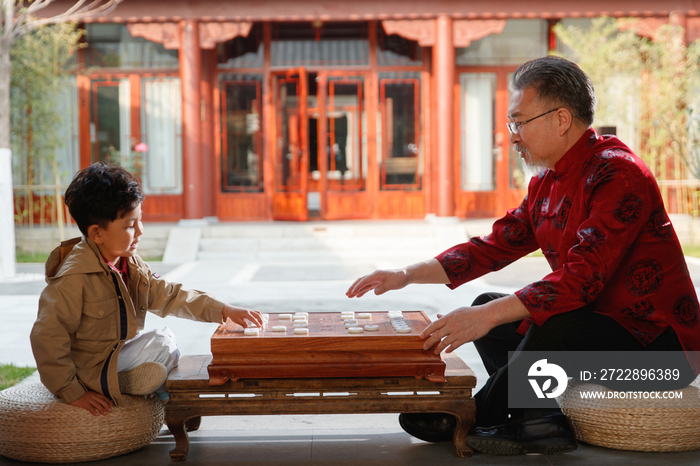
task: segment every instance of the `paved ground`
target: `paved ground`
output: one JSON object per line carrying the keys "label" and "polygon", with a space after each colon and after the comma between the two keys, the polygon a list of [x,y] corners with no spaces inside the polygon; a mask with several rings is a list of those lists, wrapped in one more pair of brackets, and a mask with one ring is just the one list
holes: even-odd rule
{"label": "paved ground", "polygon": [[[186,464],[216,465],[221,464],[299,464],[336,465],[347,464],[379,465],[458,464],[483,465],[559,465],[700,464],[700,452],[661,454],[623,452],[585,445],[571,454],[551,456],[497,457],[479,454],[467,459],[457,458],[451,444],[428,444],[412,438],[399,427],[396,414],[358,415],[214,417],[204,418],[200,430],[191,434],[190,452]],[[481,293],[487,291],[511,292],[547,273],[548,267],[543,258],[526,258],[497,273],[474,281],[454,291],[440,285],[413,286],[378,297],[373,295],[351,301],[343,295],[354,279],[380,265],[384,267],[407,265],[401,262],[376,264],[371,261],[339,260],[329,253],[327,261],[311,263],[266,259],[200,260],[177,265],[152,262],[153,269],[170,280],[183,283],[185,287],[206,290],[225,301],[258,309],[264,312],[324,311],[388,309],[423,309],[434,320],[437,315],[468,304]],[[0,283],[0,363],[34,365],[27,335],[36,316],[38,296],[44,284],[41,264],[23,264],[18,267],[18,277]],[[216,326],[178,319],[149,316],[147,327],[167,325],[177,336],[183,354],[209,354],[209,339]],[[166,429],[154,443],[132,454],[96,463],[106,465],[157,465],[170,463],[168,452],[175,443]],[[487,376],[472,344],[460,348],[457,352],[477,374],[479,388]],[[700,285],[700,261],[690,259],[689,266],[696,283]],[[470,234],[482,234],[483,224],[464,223]],[[0,464],[26,464],[0,457]]]}

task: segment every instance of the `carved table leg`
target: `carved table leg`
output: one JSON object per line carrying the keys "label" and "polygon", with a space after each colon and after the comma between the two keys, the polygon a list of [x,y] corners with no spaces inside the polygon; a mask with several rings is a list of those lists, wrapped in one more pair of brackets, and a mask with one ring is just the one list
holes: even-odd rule
{"label": "carved table leg", "polygon": [[166,412],[166,422],[171,433],[173,434],[176,444],[175,448],[170,451],[170,456],[173,461],[182,461],[186,459],[189,447],[189,439],[185,427],[187,420],[183,415],[170,412]]}
{"label": "carved table leg", "polygon": [[454,435],[454,443],[456,452],[459,457],[470,457],[473,453],[473,449],[467,445],[466,438],[469,431],[475,423],[475,402],[473,398],[465,401],[461,407],[453,412],[457,419],[457,424]]}
{"label": "carved table leg", "polygon": [[190,432],[198,430],[200,426],[202,417],[199,416],[188,419],[185,424],[186,430],[188,432]]}

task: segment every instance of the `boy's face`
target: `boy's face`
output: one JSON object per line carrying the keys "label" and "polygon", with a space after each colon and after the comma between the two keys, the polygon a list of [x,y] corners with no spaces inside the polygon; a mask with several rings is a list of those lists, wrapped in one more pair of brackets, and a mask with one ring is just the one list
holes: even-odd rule
{"label": "boy's face", "polygon": [[101,253],[110,263],[115,264],[119,257],[130,257],[136,254],[139,237],[143,234],[143,225],[141,221],[142,213],[140,204],[135,208],[128,212],[122,217],[108,224],[107,228],[102,228],[97,225],[93,225],[89,227],[88,232],[90,239],[96,243]]}

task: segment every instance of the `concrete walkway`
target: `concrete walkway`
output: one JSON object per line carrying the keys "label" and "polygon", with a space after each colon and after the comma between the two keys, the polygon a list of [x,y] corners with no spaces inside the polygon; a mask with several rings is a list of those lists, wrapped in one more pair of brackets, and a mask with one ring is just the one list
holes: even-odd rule
{"label": "concrete walkway", "polygon": [[[485,465],[617,465],[700,464],[700,452],[657,454],[618,451],[586,445],[569,454],[553,456],[497,457],[480,454],[464,459],[456,457],[451,443],[429,444],[412,438],[399,427],[396,414],[369,415],[253,416],[204,417],[200,430],[191,433],[190,452],[186,464],[210,465],[237,464],[394,465],[456,464]],[[441,285],[413,286],[378,297],[373,295],[351,300],[343,295],[355,278],[379,267],[400,267],[416,260],[412,250],[376,255],[380,260],[367,253],[373,247],[369,238],[366,244],[358,241],[356,255],[343,251],[334,252],[333,241],[325,241],[325,250],[308,262],[292,254],[256,255],[222,254],[222,259],[210,248],[195,259],[181,264],[151,263],[153,270],[187,287],[209,291],[221,300],[267,312],[421,309],[431,318],[468,304],[481,293],[487,291],[511,292],[546,274],[549,269],[544,259],[539,257],[526,258],[498,272],[476,280],[453,291]],[[28,338],[36,313],[38,296],[44,285],[42,264],[20,264],[15,278],[0,283],[0,362],[34,366]],[[210,338],[216,326],[173,318],[162,319],[150,315],[146,327],[169,326],[176,334],[183,354],[208,354]],[[154,443],[134,453],[93,464],[110,465],[158,465],[171,463],[168,453],[174,446],[173,437],[164,429]],[[478,389],[486,379],[486,373],[472,344],[467,344],[456,351],[477,374]],[[466,237],[488,233],[490,221],[459,222],[454,228],[463,229]],[[700,286],[700,260],[689,259],[689,268],[696,282]],[[386,228],[400,227],[407,231],[425,222],[387,222]],[[438,241],[428,258],[449,246]],[[26,464],[0,457],[0,464]]]}

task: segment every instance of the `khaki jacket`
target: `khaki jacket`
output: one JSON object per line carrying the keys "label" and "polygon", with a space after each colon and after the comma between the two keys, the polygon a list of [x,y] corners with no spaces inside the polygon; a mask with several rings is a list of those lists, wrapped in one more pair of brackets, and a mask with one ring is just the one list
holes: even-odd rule
{"label": "khaki jacket", "polygon": [[112,271],[102,259],[95,243],[83,237],[65,241],[51,253],[46,263],[46,275],[47,285],[40,296],[38,316],[30,335],[32,348],[42,383],[53,393],[67,403],[75,401],[89,390],[104,394],[118,405],[122,402],[118,385],[117,368],[119,352],[125,341],[134,337],[144,326],[146,310],[162,317],[170,315],[206,322],[221,322],[225,304],[202,292],[182,290],[180,284],[172,284],[153,273],[148,265],[138,256],[130,258],[128,264],[128,288],[118,273]]}

